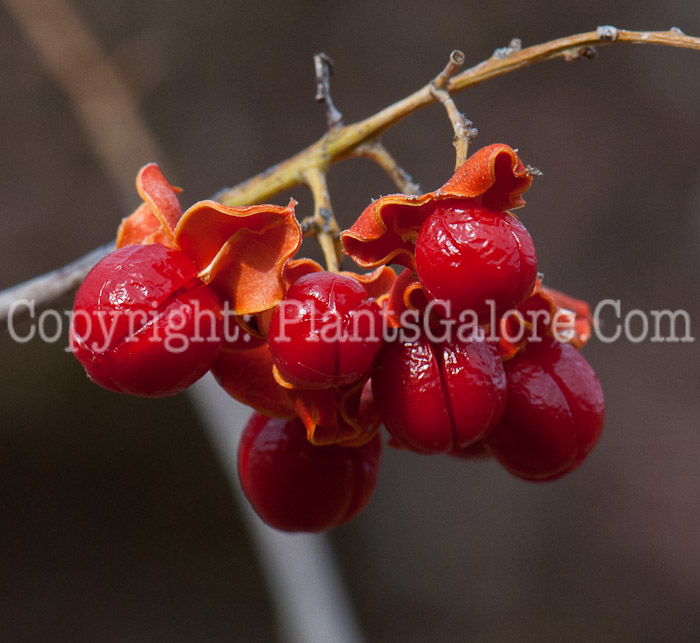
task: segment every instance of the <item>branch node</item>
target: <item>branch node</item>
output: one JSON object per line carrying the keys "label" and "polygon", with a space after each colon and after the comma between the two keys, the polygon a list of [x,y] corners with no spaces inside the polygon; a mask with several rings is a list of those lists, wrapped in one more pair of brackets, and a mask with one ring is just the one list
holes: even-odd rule
{"label": "branch node", "polygon": [[603,42],[613,42],[617,40],[619,36],[619,31],[616,27],[608,25],[598,26],[596,31],[598,38]]}
{"label": "branch node", "polygon": [[315,98],[316,102],[324,102],[326,106],[328,129],[332,131],[339,129],[343,125],[341,112],[336,108],[332,99],[330,88],[330,77],[333,73],[334,69],[334,65],[332,59],[326,54],[322,52],[314,55],[314,62],[317,88]]}
{"label": "branch node", "polygon": [[323,232],[332,234],[332,226],[333,214],[330,208],[321,206],[318,210],[319,215],[322,221],[322,225],[321,228]]}
{"label": "branch node", "polygon": [[300,225],[303,237],[316,235],[319,231],[318,223],[313,216],[308,216],[310,217],[306,217],[300,221]]}
{"label": "branch node", "polygon": [[[64,294],[77,288],[94,265],[115,249],[113,242],[96,249],[79,259],[65,266],[0,292],[0,330],[10,325],[27,318],[42,311]],[[27,305],[18,306],[24,301]]]}
{"label": "branch node", "polygon": [[565,50],[562,54],[566,62],[570,62],[583,59],[593,59],[597,57],[597,50],[592,46],[576,47],[569,50]]}
{"label": "branch node", "polygon": [[498,48],[492,53],[492,58],[497,59],[504,59],[513,54],[519,52],[522,48],[522,43],[521,39],[517,38],[513,38],[510,42],[506,47]]}

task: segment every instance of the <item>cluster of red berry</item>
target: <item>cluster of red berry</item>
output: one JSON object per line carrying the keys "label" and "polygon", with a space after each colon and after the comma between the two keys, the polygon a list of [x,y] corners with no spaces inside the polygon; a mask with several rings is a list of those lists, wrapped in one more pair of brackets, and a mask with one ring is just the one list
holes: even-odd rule
{"label": "cluster of red berry", "polygon": [[[591,333],[588,306],[542,286],[532,237],[510,210],[520,206],[533,177],[510,147],[493,144],[472,155],[440,190],[418,196],[392,195],[374,201],[342,236],[345,253],[372,273],[329,273],[310,259],[293,259],[303,237],[291,203],[285,208],[269,205],[232,208],[213,201],[201,201],[182,214],[176,192],[154,164],[142,168],[136,184],[145,203],[121,224],[116,251],[94,267],[77,293],[71,337],[74,352],[94,382],[114,391],[156,397],[180,392],[210,370],[229,394],[256,409],[239,446],[239,472],[243,489],[256,511],[270,526],[289,531],[321,531],[349,521],[366,506],[376,485],[382,423],[391,435],[390,445],[420,453],[445,453],[464,458],[494,456],[507,470],[527,480],[553,480],[578,467],[598,439],[603,425],[603,395],[594,372],[578,351]],[[398,276],[392,265],[404,266]]]}

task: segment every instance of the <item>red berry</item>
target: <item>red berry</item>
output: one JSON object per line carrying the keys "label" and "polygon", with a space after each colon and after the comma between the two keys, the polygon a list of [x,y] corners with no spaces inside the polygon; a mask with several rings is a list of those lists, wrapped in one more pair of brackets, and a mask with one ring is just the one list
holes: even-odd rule
{"label": "red berry", "polygon": [[283,531],[320,532],[348,522],[362,511],[368,503],[376,486],[381,444],[378,436],[360,447],[314,446],[307,440],[305,427],[300,420],[271,419],[255,412],[244,430],[238,450],[238,470],[243,490],[257,514],[270,526]]}
{"label": "red berry", "polygon": [[273,377],[273,362],[266,344],[249,350],[231,350],[230,345],[224,342],[210,370],[221,387],[233,398],[265,414],[283,417],[293,417],[295,413],[295,401],[292,390],[282,387]]}
{"label": "red berry", "polygon": [[494,349],[484,341],[454,342],[433,343],[424,335],[415,342],[388,342],[379,353],[372,376],[373,395],[383,422],[397,445],[421,453],[435,453],[459,451],[479,440],[499,419],[505,404],[505,378],[503,366]]}
{"label": "red berry", "polygon": [[523,224],[513,215],[507,212],[492,211],[477,204],[466,204],[455,201],[443,201],[436,204],[432,212],[422,225],[415,246],[416,270],[429,298],[450,303],[450,315],[457,317],[461,311],[470,310],[482,317],[489,313],[492,304],[497,312],[511,308],[524,300],[534,288],[537,272],[537,260],[533,241]]}
{"label": "red berry", "polygon": [[551,339],[531,343],[524,352],[505,363],[508,386],[506,408],[502,419],[486,437],[486,443],[500,463],[513,474],[527,480],[540,481],[553,480],[577,468],[600,438],[604,419],[604,398],[599,382],[592,368],[575,348]]}
{"label": "red berry", "polygon": [[200,378],[212,366],[221,342],[221,306],[212,290],[197,279],[197,267],[183,252],[157,244],[125,246],[108,255],[91,270],[76,294],[70,339],[73,352],[93,381],[108,390],[148,397],[161,397],[178,393]]}
{"label": "red berry", "polygon": [[299,388],[311,389],[345,385],[357,380],[367,372],[382,342],[382,322],[381,311],[374,299],[368,297],[364,287],[354,278],[328,272],[315,272],[299,278],[289,289],[286,297],[275,311],[270,322],[268,345],[278,370],[285,379]]}

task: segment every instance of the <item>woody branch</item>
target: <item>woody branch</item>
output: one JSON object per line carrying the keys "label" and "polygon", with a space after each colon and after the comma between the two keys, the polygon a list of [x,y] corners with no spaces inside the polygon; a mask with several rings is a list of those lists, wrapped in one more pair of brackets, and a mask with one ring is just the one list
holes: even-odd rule
{"label": "woody branch", "polygon": [[[319,94],[327,104],[329,131],[315,143],[288,159],[232,188],[223,190],[216,195],[216,199],[229,206],[246,205],[264,202],[280,192],[302,184],[325,182],[325,172],[330,164],[355,156],[365,156],[375,161],[393,177],[400,188],[410,193],[416,186],[377,140],[381,134],[414,112],[439,100],[433,80],[409,96],[357,123],[343,126],[340,114],[334,107],[330,109],[323,85],[319,84]],[[515,40],[507,47],[497,49],[491,57],[460,73],[451,76],[441,89],[451,95],[477,84],[538,63],[557,58],[572,60],[591,57],[596,46],[625,43],[661,45],[700,50],[700,38],[688,36],[674,28],[667,31],[632,31],[606,26],[593,31],[565,37],[526,48],[520,48],[520,42]],[[27,292],[31,292],[38,308],[47,305],[72,288],[84,275],[86,265],[99,256],[90,254],[67,267],[0,293],[0,321],[6,320],[12,303]],[[322,61],[316,65],[322,69],[326,63]],[[33,290],[26,290],[32,284]]]}

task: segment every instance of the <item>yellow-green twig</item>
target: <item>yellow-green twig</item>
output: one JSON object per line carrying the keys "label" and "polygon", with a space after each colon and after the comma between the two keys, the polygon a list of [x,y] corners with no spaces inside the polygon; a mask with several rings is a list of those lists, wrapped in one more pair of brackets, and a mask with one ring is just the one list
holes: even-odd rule
{"label": "yellow-green twig", "polygon": [[[243,205],[265,202],[276,194],[305,182],[305,173],[314,168],[327,169],[328,165],[353,155],[357,147],[371,140],[412,113],[436,101],[432,82],[412,94],[362,121],[329,131],[320,139],[294,156],[230,189],[221,192],[217,197],[226,205]],[[490,58],[452,77],[444,88],[452,94],[488,80],[537,63],[561,57],[570,60],[588,55],[593,47],[616,43],[655,44],[700,50],[700,38],[687,36],[676,29],[660,32],[629,31],[610,27],[601,27],[594,31],[565,37],[523,49],[509,48],[499,50]]]}

